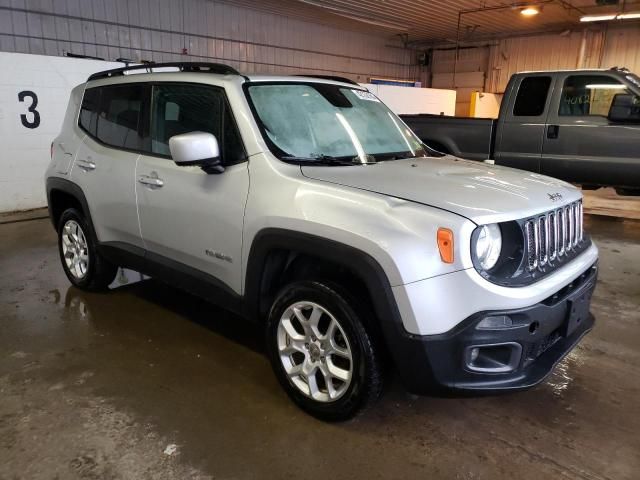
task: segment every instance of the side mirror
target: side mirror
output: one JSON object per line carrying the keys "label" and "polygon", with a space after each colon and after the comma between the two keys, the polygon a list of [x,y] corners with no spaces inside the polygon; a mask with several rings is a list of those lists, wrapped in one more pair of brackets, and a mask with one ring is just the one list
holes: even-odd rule
{"label": "side mirror", "polygon": [[215,136],[209,133],[197,131],[173,136],[169,140],[169,147],[172,158],[175,163],[180,166],[200,166],[206,173],[220,173],[224,172],[224,168],[221,163],[219,145]]}
{"label": "side mirror", "polygon": [[640,123],[640,102],[637,96],[631,94],[619,93],[614,96],[608,115],[608,119],[613,122],[627,122]]}

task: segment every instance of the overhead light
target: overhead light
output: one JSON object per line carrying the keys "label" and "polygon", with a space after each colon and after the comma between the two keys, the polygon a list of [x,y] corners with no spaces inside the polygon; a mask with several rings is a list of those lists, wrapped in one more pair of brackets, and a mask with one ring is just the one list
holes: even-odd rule
{"label": "overhead light", "polygon": [[617,15],[613,14],[609,15],[592,15],[582,16],[580,19],[581,22],[591,22],[604,21],[613,20],[615,19]]}
{"label": "overhead light", "polygon": [[640,19],[640,12],[632,12],[628,13],[618,14],[617,19],[625,20],[626,19]]}
{"label": "overhead light", "polygon": [[587,89],[619,89],[621,90],[626,88],[626,86],[622,84],[589,84],[584,87]]}
{"label": "overhead light", "polygon": [[540,12],[539,8],[534,6],[530,6],[524,8],[520,10],[520,13],[525,16],[534,16],[539,14]]}
{"label": "overhead light", "polygon": [[589,15],[581,17],[580,20],[582,22],[593,22],[604,21],[619,20],[640,19],[640,12],[631,12],[627,13],[616,14],[596,15]]}

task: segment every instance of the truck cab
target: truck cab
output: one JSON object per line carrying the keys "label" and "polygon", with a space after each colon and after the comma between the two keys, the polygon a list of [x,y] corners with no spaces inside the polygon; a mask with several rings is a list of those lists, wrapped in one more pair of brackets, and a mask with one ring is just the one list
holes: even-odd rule
{"label": "truck cab", "polygon": [[640,186],[640,80],[625,70],[602,70],[524,73],[516,74],[511,78],[504,97],[497,126],[494,154],[496,163],[536,172],[587,186],[610,185],[622,190]]}
{"label": "truck cab", "polygon": [[506,88],[498,120],[434,116],[402,116],[405,121],[427,145],[442,152],[473,160],[494,159],[496,164],[504,165],[547,175],[589,188],[612,185],[621,194],[640,194],[640,78],[626,70],[617,68],[608,70],[577,70],[518,73],[512,76]]}

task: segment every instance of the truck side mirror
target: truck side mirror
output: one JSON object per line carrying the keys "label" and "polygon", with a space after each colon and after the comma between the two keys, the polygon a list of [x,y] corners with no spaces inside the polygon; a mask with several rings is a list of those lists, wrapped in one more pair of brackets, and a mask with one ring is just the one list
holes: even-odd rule
{"label": "truck side mirror", "polygon": [[172,158],[175,163],[180,166],[198,166],[208,173],[220,173],[224,172],[224,168],[221,162],[219,146],[218,142],[215,136],[210,133],[196,131],[188,133],[172,136],[169,140],[169,147]]}
{"label": "truck side mirror", "polygon": [[640,101],[637,96],[632,94],[621,93],[614,95],[608,116],[608,119],[613,122],[625,122],[640,123]]}

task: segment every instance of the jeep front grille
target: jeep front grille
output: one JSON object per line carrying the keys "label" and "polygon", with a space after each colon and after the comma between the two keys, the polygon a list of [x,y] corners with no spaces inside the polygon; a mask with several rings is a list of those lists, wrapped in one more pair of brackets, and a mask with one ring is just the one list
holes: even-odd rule
{"label": "jeep front grille", "polygon": [[582,201],[578,201],[569,205],[538,216],[525,222],[525,239],[527,266],[529,271],[540,269],[553,262],[569,255],[580,243],[583,239],[583,212]]}

